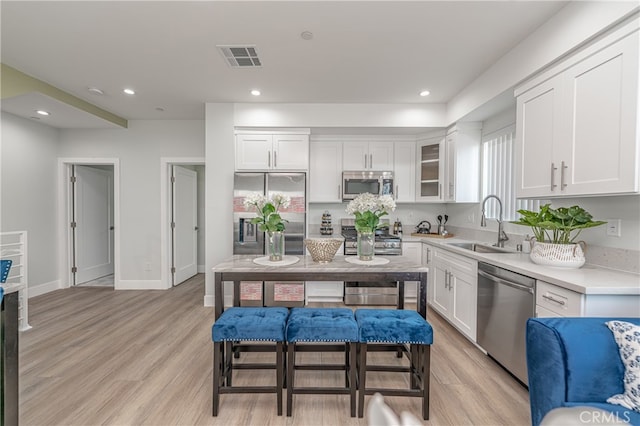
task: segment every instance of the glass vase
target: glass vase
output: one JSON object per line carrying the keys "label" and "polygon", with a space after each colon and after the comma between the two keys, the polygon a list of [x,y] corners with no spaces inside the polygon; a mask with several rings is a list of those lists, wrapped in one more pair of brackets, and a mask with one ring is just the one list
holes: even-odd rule
{"label": "glass vase", "polygon": [[285,250],[285,239],[283,231],[268,231],[266,235],[267,240],[266,245],[267,256],[268,256],[270,261],[282,261],[284,256]]}
{"label": "glass vase", "polygon": [[374,232],[357,232],[357,251],[358,259],[362,261],[371,261],[374,256],[374,252],[375,236]]}

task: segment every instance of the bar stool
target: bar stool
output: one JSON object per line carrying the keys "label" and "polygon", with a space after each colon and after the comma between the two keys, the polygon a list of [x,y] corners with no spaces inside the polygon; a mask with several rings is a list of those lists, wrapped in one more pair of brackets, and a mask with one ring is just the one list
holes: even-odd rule
{"label": "bar stool", "polygon": [[[212,326],[213,356],[213,388],[212,411],[213,417],[218,415],[220,394],[235,393],[276,393],[277,399],[277,414],[282,416],[282,400],[284,376],[285,349],[285,330],[288,314],[288,309],[283,307],[235,307],[225,310]],[[232,375],[234,369],[276,369],[276,386],[232,386]],[[234,352],[276,352],[276,363],[234,363]],[[248,344],[233,343],[244,341],[254,341],[275,342],[275,344],[262,343]]]}
{"label": "bar stool", "polygon": [[[422,415],[424,420],[428,420],[429,416],[430,358],[430,346],[433,342],[433,331],[431,326],[417,311],[385,309],[356,309],[355,316],[359,331],[358,381],[359,397],[359,405],[358,416],[363,417],[365,395],[372,395],[376,393],[387,396],[406,396],[422,398]],[[376,388],[367,388],[366,383],[367,372],[373,371],[410,373],[410,389]],[[391,365],[367,365],[367,352],[397,352],[399,347],[409,360],[409,366]]]}
{"label": "bar stool", "polygon": [[[287,416],[292,416],[293,394],[350,394],[350,400],[351,418],[356,416],[356,361],[358,330],[352,310],[347,308],[293,308],[288,319],[286,328],[287,350]],[[295,387],[295,370],[345,370],[345,387]],[[345,362],[341,364],[296,364],[295,357],[297,352],[341,352],[345,352]]]}

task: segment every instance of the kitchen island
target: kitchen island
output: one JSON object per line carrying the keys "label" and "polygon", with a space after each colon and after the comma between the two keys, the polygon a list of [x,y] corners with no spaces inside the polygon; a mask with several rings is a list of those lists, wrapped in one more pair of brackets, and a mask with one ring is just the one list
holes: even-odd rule
{"label": "kitchen island", "polygon": [[310,256],[296,256],[299,260],[291,265],[273,266],[267,266],[256,264],[253,259],[263,257],[259,255],[236,255],[214,266],[215,319],[219,318],[224,310],[224,303],[217,303],[224,300],[224,282],[229,281],[233,282],[233,306],[240,306],[239,296],[240,281],[360,281],[364,282],[387,281],[398,281],[398,309],[404,309],[404,281],[419,281],[417,311],[426,319],[427,267],[423,266],[416,262],[399,256],[376,256],[390,261],[386,264],[378,265],[374,264],[364,265],[350,263],[346,260],[356,256],[335,256],[332,262],[326,263],[314,262]]}

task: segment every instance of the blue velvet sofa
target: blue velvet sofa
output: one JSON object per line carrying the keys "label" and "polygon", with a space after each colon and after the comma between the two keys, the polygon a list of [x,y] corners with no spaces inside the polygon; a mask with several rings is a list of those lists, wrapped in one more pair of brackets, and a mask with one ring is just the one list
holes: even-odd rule
{"label": "blue velvet sofa", "polygon": [[538,426],[546,414],[553,409],[560,407],[588,406],[597,408],[610,413],[619,420],[632,425],[640,425],[640,414],[621,406],[607,403],[607,398],[624,392],[623,377],[625,369],[619,354],[619,350],[612,333],[604,323],[610,320],[618,320],[640,325],[640,318],[602,318],[584,317],[582,318],[530,318],[527,323],[527,333],[526,338],[528,375],[532,426]]}

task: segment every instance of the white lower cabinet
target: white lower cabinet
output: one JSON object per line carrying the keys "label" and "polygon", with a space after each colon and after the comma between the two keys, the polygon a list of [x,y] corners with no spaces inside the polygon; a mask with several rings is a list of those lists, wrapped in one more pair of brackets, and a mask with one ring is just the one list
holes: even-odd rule
{"label": "white lower cabinet", "polygon": [[582,294],[538,279],[536,283],[536,317],[619,317],[637,317],[640,310],[640,296],[624,295]]}
{"label": "white lower cabinet", "polygon": [[[415,262],[418,264],[422,264],[422,242],[418,241],[402,241],[402,248],[403,252],[402,257],[406,258]],[[419,283],[418,281],[406,281],[405,284],[405,300],[410,299],[408,300],[415,301],[417,298],[417,290]]]}
{"label": "white lower cabinet", "polygon": [[344,297],[344,283],[341,281],[307,281],[305,289],[306,299],[306,303],[313,302],[342,302]]}
{"label": "white lower cabinet", "polygon": [[433,308],[472,341],[476,342],[477,308],[477,261],[466,257],[457,255],[441,249],[430,247],[432,254],[432,259],[429,271],[430,277],[429,284],[432,289],[433,298],[430,303]]}
{"label": "white lower cabinet", "polygon": [[433,266],[434,268],[433,259],[434,247],[431,245],[423,242],[422,253],[422,265],[429,268],[427,279],[427,304],[432,305],[434,299],[433,276]]}

